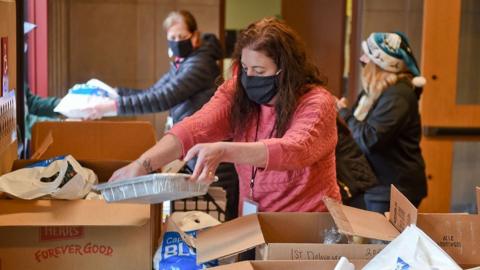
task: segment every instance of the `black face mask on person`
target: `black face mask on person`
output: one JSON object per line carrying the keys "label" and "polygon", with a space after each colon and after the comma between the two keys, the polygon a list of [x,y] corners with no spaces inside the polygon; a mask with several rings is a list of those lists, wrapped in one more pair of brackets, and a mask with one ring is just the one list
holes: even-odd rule
{"label": "black face mask on person", "polygon": [[245,71],[242,71],[241,82],[249,99],[254,102],[260,105],[262,104],[266,104],[271,101],[273,97],[277,94],[278,90],[278,78],[279,70],[275,75],[269,76],[248,76]]}
{"label": "black face mask on person", "polygon": [[168,44],[174,56],[180,57],[183,58],[187,56],[193,51],[193,47],[191,41],[191,39],[184,39],[186,40],[176,41],[168,40]]}

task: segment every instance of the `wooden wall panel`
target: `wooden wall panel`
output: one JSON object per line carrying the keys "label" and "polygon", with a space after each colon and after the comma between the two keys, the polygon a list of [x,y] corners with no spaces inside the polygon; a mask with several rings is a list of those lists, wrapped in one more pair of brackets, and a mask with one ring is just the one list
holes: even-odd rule
{"label": "wooden wall panel", "polygon": [[305,43],[309,53],[322,73],[328,77],[328,89],[337,96],[341,94],[342,84],[344,53],[345,19],[345,1],[315,0],[298,0],[294,1],[284,0],[282,3],[282,16],[289,25],[298,32]]}
{"label": "wooden wall panel", "polygon": [[[106,1],[86,0],[71,0],[59,1],[49,0],[49,8],[53,15],[49,20],[49,27],[60,30],[49,37],[52,45],[60,48],[51,48],[55,55],[50,58],[51,63],[61,63],[58,67],[54,65],[49,65],[51,78],[54,82],[50,93],[62,97],[73,84],[85,81],[94,77],[104,81],[110,85],[142,89],[153,85],[169,68],[168,49],[165,32],[162,26],[163,20],[171,10],[186,9],[194,13],[201,32],[212,32],[218,35],[221,29],[220,20],[220,5],[222,0],[110,0]],[[158,136],[162,136],[166,112],[134,117],[151,121],[155,126]]]}

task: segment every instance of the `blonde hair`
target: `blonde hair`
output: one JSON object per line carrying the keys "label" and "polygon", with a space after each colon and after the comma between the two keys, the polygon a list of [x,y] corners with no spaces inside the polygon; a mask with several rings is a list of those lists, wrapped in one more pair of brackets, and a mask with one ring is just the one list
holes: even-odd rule
{"label": "blonde hair", "polygon": [[366,65],[362,71],[361,79],[363,88],[368,94],[378,95],[382,93],[386,89],[390,86],[395,84],[401,79],[405,79],[411,85],[412,75],[407,72],[395,73],[383,70],[379,67],[372,61],[369,61]]}
{"label": "blonde hair", "polygon": [[183,22],[185,23],[190,33],[193,33],[197,31],[197,23],[193,15],[189,12],[185,10],[181,10],[179,11],[174,11],[170,12],[166,18],[163,23],[163,27],[166,31],[167,30],[175,24]]}

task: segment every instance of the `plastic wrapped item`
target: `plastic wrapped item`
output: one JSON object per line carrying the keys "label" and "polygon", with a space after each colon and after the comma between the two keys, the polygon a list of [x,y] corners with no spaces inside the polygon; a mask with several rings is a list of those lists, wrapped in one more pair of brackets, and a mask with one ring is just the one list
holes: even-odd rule
{"label": "plastic wrapped item", "polygon": [[335,270],[355,270],[355,266],[351,263],[349,261],[346,257],[341,257],[334,269]]}
{"label": "plastic wrapped item", "polygon": [[[70,118],[84,118],[90,115],[88,110],[96,106],[110,102],[118,97],[118,93],[111,87],[97,79],[92,79],[83,84],[77,84],[72,87],[67,94],[55,108],[54,111],[62,114]],[[114,116],[117,114],[113,112],[107,112],[102,116]]]}
{"label": "plastic wrapped item", "polygon": [[447,253],[443,250],[428,236],[422,231],[414,225],[409,225],[406,229],[367,264],[363,269],[366,270],[388,270],[392,269],[413,270],[462,270]]}
{"label": "plastic wrapped item", "polygon": [[210,184],[188,181],[190,175],[186,174],[168,173],[156,173],[124,180],[106,183],[94,186],[94,188],[102,193],[102,195],[107,202],[115,202],[120,201],[125,202],[144,203],[151,204],[160,203],[164,201],[174,200],[197,196],[206,194]]}
{"label": "plastic wrapped item", "polygon": [[330,229],[324,229],[324,244],[334,244],[347,243],[347,241],[346,236],[340,233],[335,227],[331,227]]}

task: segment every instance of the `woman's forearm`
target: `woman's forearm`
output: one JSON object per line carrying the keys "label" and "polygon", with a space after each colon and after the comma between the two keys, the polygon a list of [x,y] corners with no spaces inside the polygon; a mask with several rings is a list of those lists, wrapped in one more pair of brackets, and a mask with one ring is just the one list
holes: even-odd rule
{"label": "woman's forearm", "polygon": [[167,134],[161,139],[151,148],[141,155],[137,162],[141,164],[145,171],[150,172],[154,171],[159,169],[170,162],[181,157],[182,147],[180,142],[175,136],[171,134]]}
{"label": "woman's forearm", "polygon": [[242,143],[238,142],[221,142],[224,146],[225,151],[224,154],[223,161],[238,164],[246,164],[251,165],[256,167],[265,168],[267,161],[267,148],[264,143],[260,142],[246,142]]}

